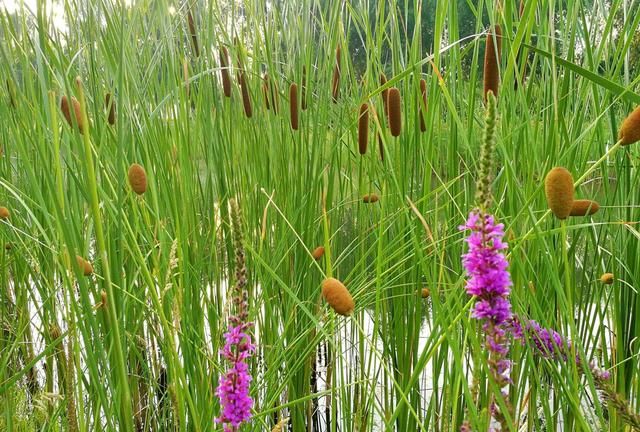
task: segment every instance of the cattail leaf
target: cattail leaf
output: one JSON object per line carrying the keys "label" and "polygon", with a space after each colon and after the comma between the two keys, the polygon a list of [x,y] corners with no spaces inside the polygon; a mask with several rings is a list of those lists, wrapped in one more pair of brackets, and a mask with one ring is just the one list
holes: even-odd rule
{"label": "cattail leaf", "polygon": [[527,44],[522,44],[536,53],[553,60],[558,64],[607,90],[611,93],[619,97],[623,100],[636,104],[640,104],[640,94],[639,94],[596,73],[590,71],[574,63],[557,56],[543,49]]}

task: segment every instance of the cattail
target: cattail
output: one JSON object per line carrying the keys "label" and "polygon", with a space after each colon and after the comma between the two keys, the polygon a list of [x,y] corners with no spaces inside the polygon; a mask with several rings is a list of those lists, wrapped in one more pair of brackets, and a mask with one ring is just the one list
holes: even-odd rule
{"label": "cattail", "polygon": [[488,91],[492,91],[494,95],[497,99],[500,79],[499,70],[501,59],[501,47],[502,37],[501,28],[499,25],[495,25],[493,31],[489,31],[486,42],[484,64],[484,96],[485,102]]}
{"label": "cattail", "polygon": [[640,107],[637,107],[623,122],[620,128],[618,139],[621,141],[621,145],[624,146],[640,141]]}
{"label": "cattail", "polygon": [[560,219],[564,219],[570,215],[574,200],[574,188],[572,175],[568,170],[562,167],[554,167],[547,175],[545,179],[545,193],[548,205],[552,212]]}
{"label": "cattail", "polygon": [[366,194],[368,195],[364,195],[362,199],[364,203],[375,203],[380,200],[377,194]]}
{"label": "cattail", "polygon": [[421,102],[419,107],[420,119],[420,131],[425,133],[426,129],[426,116],[427,94],[427,89],[426,82],[424,79],[420,79]]}
{"label": "cattail", "polygon": [[355,307],[354,301],[351,295],[345,286],[338,280],[334,278],[327,278],[322,283],[322,295],[327,303],[340,315],[347,316],[351,314]]}
{"label": "cattail", "polygon": [[595,201],[584,199],[575,200],[571,209],[570,216],[583,216],[592,215],[599,211],[600,205]]}
{"label": "cattail", "polygon": [[421,291],[421,297],[424,299],[429,297],[430,296],[430,292],[429,288],[422,288]]}
{"label": "cattail", "polygon": [[336,50],[336,60],[333,74],[332,83],[332,91],[333,103],[337,103],[339,95],[340,87],[341,65],[341,48],[338,46]]}
{"label": "cattail", "polygon": [[298,130],[299,126],[298,97],[298,87],[296,83],[291,83],[289,91],[289,98],[290,114],[291,128],[294,130]]}
{"label": "cattail", "polygon": [[78,255],[76,256],[76,260],[78,267],[83,270],[82,271],[84,276],[90,276],[93,272],[93,267],[91,263],[82,257]]}
{"label": "cattail", "polygon": [[279,95],[278,91],[277,82],[275,79],[269,79],[268,85],[269,84],[270,99],[273,110],[275,114],[279,114]]}
{"label": "cattail", "polygon": [[262,88],[263,96],[265,101],[265,105],[267,110],[270,110],[269,93],[269,76],[266,72],[263,77],[263,81]]}
{"label": "cattail", "polygon": [[369,128],[369,118],[368,105],[367,103],[363,103],[360,108],[360,112],[358,124],[358,138],[359,154],[364,155],[367,151]]}
{"label": "cattail", "polygon": [[392,136],[397,137],[400,135],[402,126],[401,101],[400,93],[398,89],[394,87],[389,89],[387,100],[388,98],[388,107],[389,125],[390,131]]}
{"label": "cattail", "polygon": [[271,78],[266,72],[263,78],[263,93],[265,100],[266,107],[269,111],[272,107],[275,114],[278,114],[279,108],[278,95],[276,83]]}
{"label": "cattail", "polygon": [[132,189],[136,194],[140,195],[144,194],[147,188],[147,178],[146,173],[144,169],[140,164],[135,163],[130,166],[128,173],[128,177],[129,183]]}
{"label": "cattail", "polygon": [[[79,101],[75,97],[71,96],[71,103],[75,117],[75,122],[77,123],[79,132],[84,135],[84,126],[82,117],[82,113]],[[72,119],[71,109],[68,98],[64,94],[61,99],[61,105],[60,103],[61,110],[66,120],[71,127],[75,126],[74,125],[74,119]]]}
{"label": "cattail", "polygon": [[107,93],[105,96],[105,108],[108,113],[107,119],[109,124],[113,126],[114,125],[116,120],[115,101],[111,93]]}
{"label": "cattail", "polygon": [[229,69],[229,57],[227,48],[223,46],[220,48],[219,52],[221,71],[221,75],[224,95],[227,97],[231,97],[231,77]]}
{"label": "cattail", "polygon": [[608,284],[607,285],[613,284],[613,283],[615,279],[613,273],[605,273],[600,277],[600,281],[604,284]]}
{"label": "cattail", "polygon": [[302,101],[301,105],[303,111],[307,109],[307,100],[306,96],[307,96],[306,70],[306,66],[303,65],[302,70],[301,91],[301,97]]}
{"label": "cattail", "polygon": [[243,106],[245,114],[248,118],[252,118],[252,109],[250,96],[246,76],[246,74],[243,70],[239,75],[239,80],[241,89]]}
{"label": "cattail", "polygon": [[0,219],[5,220],[9,219],[10,215],[10,213],[7,207],[2,206],[1,208],[0,206]]}
{"label": "cattail", "polygon": [[320,247],[315,248],[312,253],[312,257],[316,260],[318,260],[323,257],[323,256],[325,252],[325,248],[322,246],[318,246]]}
{"label": "cattail", "polygon": [[199,46],[197,36],[195,24],[193,16],[191,11],[189,8],[187,17],[189,30],[195,56],[198,57],[200,56]]}

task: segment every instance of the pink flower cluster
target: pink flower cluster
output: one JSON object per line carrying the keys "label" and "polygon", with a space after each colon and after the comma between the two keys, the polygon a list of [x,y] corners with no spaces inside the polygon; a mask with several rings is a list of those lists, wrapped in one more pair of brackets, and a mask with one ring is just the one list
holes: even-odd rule
{"label": "pink flower cluster", "polygon": [[225,344],[220,352],[221,356],[230,363],[230,367],[222,378],[216,392],[221,401],[222,413],[216,420],[217,423],[223,424],[225,432],[235,432],[241,423],[248,421],[251,417],[251,410],[253,406],[253,400],[249,395],[249,385],[252,379],[246,362],[255,350],[255,346],[251,342],[251,337],[246,331],[253,323],[239,323],[235,325],[230,325],[227,333],[224,334]]}
{"label": "pink flower cluster", "polygon": [[504,235],[504,224],[496,224],[493,216],[476,212],[471,212],[465,224],[459,228],[463,230],[471,230],[471,234],[465,239],[470,249],[467,253],[463,255],[463,264],[468,276],[466,285],[467,293],[478,298],[473,311],[473,317],[480,320],[489,320],[495,325],[500,326],[509,321],[512,315],[511,305],[508,299],[512,283],[508,269],[508,263],[502,251],[506,249],[507,245],[502,239]]}

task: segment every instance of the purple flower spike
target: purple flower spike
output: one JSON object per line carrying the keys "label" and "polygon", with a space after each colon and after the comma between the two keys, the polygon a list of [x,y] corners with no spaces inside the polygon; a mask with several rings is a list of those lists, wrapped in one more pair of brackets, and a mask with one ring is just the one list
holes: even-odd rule
{"label": "purple flower spike", "polygon": [[224,334],[225,344],[220,351],[220,356],[229,363],[229,368],[221,379],[216,391],[222,411],[220,416],[216,418],[215,422],[223,425],[224,432],[236,432],[241,424],[250,420],[253,401],[249,394],[249,389],[251,377],[247,361],[257,348],[252,343],[251,337],[248,331],[254,324],[248,319],[247,271],[243,244],[242,225],[240,209],[236,201],[230,201],[234,240],[234,244],[236,251],[236,282],[233,288],[233,302],[236,309],[236,314],[229,317],[228,331]]}
{"label": "purple flower spike", "polygon": [[221,356],[229,361],[231,366],[221,380],[216,392],[221,401],[222,413],[215,421],[224,425],[224,432],[234,432],[240,424],[250,419],[253,400],[249,395],[249,386],[251,379],[248,366],[245,360],[249,358],[255,349],[250,337],[245,331],[251,324],[247,323],[229,327],[229,331],[224,335],[226,343],[220,352]]}
{"label": "purple flower spike", "polygon": [[[511,304],[508,298],[512,283],[508,268],[508,263],[503,252],[507,248],[507,244],[503,241],[504,231],[504,225],[496,223],[494,217],[479,211],[472,211],[465,224],[459,227],[462,230],[471,230],[470,234],[465,240],[469,247],[468,252],[462,256],[462,262],[467,274],[466,290],[468,294],[477,298],[471,316],[483,322],[482,328],[485,338],[484,346],[489,353],[489,368],[491,376],[501,390],[510,383],[509,370],[511,363],[506,357],[508,352],[509,342],[507,331],[512,320],[512,313]],[[506,429],[506,421],[495,402],[491,402],[491,414]]]}

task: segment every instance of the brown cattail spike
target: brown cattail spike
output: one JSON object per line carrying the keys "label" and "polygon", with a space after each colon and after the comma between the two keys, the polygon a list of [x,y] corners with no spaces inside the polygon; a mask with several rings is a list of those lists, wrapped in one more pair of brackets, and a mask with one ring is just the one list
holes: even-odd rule
{"label": "brown cattail spike", "polygon": [[315,249],[314,249],[312,253],[312,257],[316,260],[319,260],[323,256],[325,252],[325,248],[322,246],[320,246]]}
{"label": "brown cattail spike", "polygon": [[231,97],[231,75],[229,69],[229,57],[227,48],[223,46],[220,49],[219,56],[220,60],[221,74],[224,95],[227,97]]}
{"label": "brown cattail spike", "polygon": [[609,285],[614,283],[615,278],[613,274],[614,273],[605,273],[600,277],[600,281],[604,284],[605,284]]}
{"label": "brown cattail spike", "polygon": [[624,146],[640,141],[640,105],[624,120],[620,128],[618,139],[621,141],[621,145]]}
{"label": "brown cattail spike", "polygon": [[109,124],[113,126],[114,125],[115,125],[116,118],[116,114],[115,101],[111,93],[107,93],[105,96],[105,108],[108,114],[107,115],[107,119]]}
{"label": "brown cattail spike", "polygon": [[5,220],[9,219],[10,215],[8,208],[3,206],[4,207],[0,207],[0,219]]}
{"label": "brown cattail spike", "polygon": [[76,261],[79,268],[81,269],[84,276],[90,276],[93,272],[93,267],[91,263],[82,257],[78,255],[76,257]]}
{"label": "brown cattail spike", "polygon": [[246,75],[245,71],[241,71],[239,77],[240,85],[241,89],[243,106],[245,114],[248,118],[252,118],[252,107]]}
{"label": "brown cattail spike", "polygon": [[429,297],[430,296],[430,292],[429,288],[422,288],[421,293],[421,297],[424,299]]}
{"label": "brown cattail spike", "polygon": [[136,194],[141,195],[145,193],[147,188],[147,178],[146,173],[144,169],[140,164],[134,163],[130,167],[128,171],[128,177],[129,183],[132,189]]}
{"label": "brown cattail spike", "polygon": [[500,79],[500,75],[499,71],[501,59],[501,52],[502,34],[500,25],[495,25],[493,29],[488,32],[486,42],[484,64],[484,100],[486,101],[488,91],[493,91],[494,96],[498,97],[498,92]]}
{"label": "brown cattail spike", "polygon": [[375,203],[380,200],[377,194],[366,194],[368,195],[364,195],[362,200],[363,200],[364,203]]}
{"label": "brown cattail spike", "polygon": [[299,126],[299,121],[298,98],[298,87],[296,83],[291,83],[289,91],[289,98],[290,114],[291,128],[294,130],[298,130]]}
{"label": "brown cattail spike", "polygon": [[396,87],[389,88],[388,97],[389,125],[390,131],[392,136],[397,137],[400,135],[402,127],[402,112],[400,92]]}
{"label": "brown cattail spike", "polygon": [[302,70],[301,91],[301,100],[302,98],[301,104],[302,110],[306,110],[307,108],[307,89],[306,66],[303,65]]}
{"label": "brown cattail spike", "polygon": [[332,82],[332,93],[333,103],[337,103],[339,96],[340,87],[341,65],[341,48],[338,46],[336,50],[336,58],[333,75]]}
{"label": "brown cattail spike", "polygon": [[351,295],[345,286],[338,280],[334,278],[327,278],[322,283],[322,295],[327,303],[340,315],[347,316],[351,314],[355,307],[354,301]]}
{"label": "brown cattail spike", "polygon": [[574,200],[574,183],[571,173],[566,169],[562,167],[554,167],[547,175],[545,179],[545,193],[548,205],[554,215],[560,219],[564,219],[570,215]]}
{"label": "brown cattail spike", "polygon": [[596,201],[589,200],[585,199],[581,199],[579,200],[575,200],[571,209],[570,216],[586,216],[595,214],[599,210],[600,206]]}
{"label": "brown cattail spike", "polygon": [[[82,113],[79,101],[75,97],[71,96],[71,106],[67,97],[63,95],[61,99],[61,105],[60,103],[61,110],[66,120],[71,127],[75,126],[74,125],[74,121],[77,123],[79,132],[84,135],[84,126],[82,117]],[[73,110],[73,114],[76,119],[72,118],[71,107],[72,105]]]}
{"label": "brown cattail spike", "polygon": [[369,112],[367,103],[363,103],[360,108],[360,113],[358,123],[358,139],[359,153],[362,155],[366,154],[368,142],[369,128]]}
{"label": "brown cattail spike", "polygon": [[421,95],[419,111],[420,127],[420,132],[426,132],[426,117],[427,95],[427,89],[426,82],[423,78],[420,81],[420,89]]}
{"label": "brown cattail spike", "polygon": [[190,35],[195,56],[198,57],[200,56],[199,46],[197,36],[196,28],[194,19],[191,10],[188,10],[188,15],[187,15],[189,31]]}

